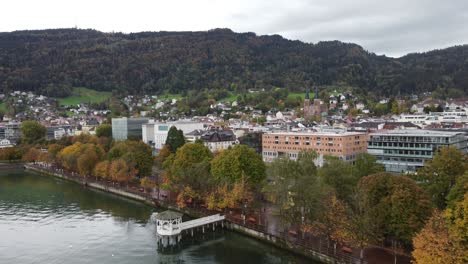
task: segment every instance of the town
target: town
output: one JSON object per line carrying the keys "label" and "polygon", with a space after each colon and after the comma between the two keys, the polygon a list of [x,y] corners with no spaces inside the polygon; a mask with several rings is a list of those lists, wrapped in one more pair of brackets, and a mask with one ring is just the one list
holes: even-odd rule
{"label": "town", "polygon": [[[441,210],[458,210],[467,201],[463,185],[466,180],[466,156],[468,149],[468,101],[461,99],[433,99],[430,93],[404,98],[381,98],[372,103],[345,89],[319,92],[319,87],[309,87],[291,97],[285,89],[274,90],[270,109],[261,99],[255,106],[248,103],[253,98],[266,97],[269,92],[251,89],[248,95],[229,100],[209,99],[194,106],[189,104],[190,98],[149,95],[127,95],[98,103],[81,102],[75,105],[60,105],[59,99],[17,91],[0,96],[4,102],[3,121],[0,125],[0,160],[28,162],[29,169],[61,176],[94,187],[150,202],[156,206],[174,206],[180,210],[192,210],[192,214],[203,212],[214,215],[206,218],[224,222],[224,216],[231,223],[269,235],[317,253],[322,260],[361,261],[372,263],[386,258],[407,263],[414,245],[413,258],[423,253],[426,245],[424,221],[438,221],[441,213],[430,219],[432,205]],[[181,225],[181,214],[169,212],[158,217],[158,223],[171,222],[170,215]],[[386,205],[398,211],[390,214],[378,210]],[[443,184],[433,175],[448,175]],[[380,188],[387,188],[385,193],[374,194]],[[454,259],[463,258],[463,254],[451,256]],[[453,164],[449,169],[442,163]],[[371,195],[377,195],[363,204]]]}
{"label": "town", "polygon": [[[16,110],[13,115],[4,112],[0,128],[0,148],[15,146],[20,138],[21,121],[32,119],[38,121],[47,128],[47,140],[58,140],[63,137],[84,134],[96,135],[96,127],[106,123],[112,125],[112,138],[116,140],[139,139],[150,146],[155,156],[160,152],[166,142],[170,127],[175,127],[182,131],[187,142],[194,142],[200,139],[214,154],[238,144],[244,144],[254,149],[267,162],[284,155],[296,159],[301,151],[313,150],[319,154],[316,165],[323,165],[323,156],[331,155],[353,163],[358,154],[368,153],[376,157],[379,163],[385,166],[386,171],[402,173],[413,172],[422,167],[425,161],[432,159],[438,148],[442,146],[453,146],[465,153],[467,152],[468,100],[458,99],[439,100],[431,98],[429,93],[418,102],[416,95],[406,99],[381,98],[370,113],[370,107],[349,91],[330,95],[328,101],[320,99],[317,91],[312,95],[307,88],[303,98],[296,98],[303,103],[295,108],[280,110],[273,108],[266,110],[257,109],[252,105],[241,106],[237,101],[212,101],[210,114],[188,116],[177,111],[177,99],[158,99],[158,96],[126,96],[120,100],[129,109],[130,117],[111,117],[111,109],[93,108],[92,104],[83,103],[65,107],[71,115],[61,115],[55,99],[29,92],[15,91],[8,95],[0,95],[4,102],[10,101]],[[381,106],[389,109],[386,113],[379,113]]]}

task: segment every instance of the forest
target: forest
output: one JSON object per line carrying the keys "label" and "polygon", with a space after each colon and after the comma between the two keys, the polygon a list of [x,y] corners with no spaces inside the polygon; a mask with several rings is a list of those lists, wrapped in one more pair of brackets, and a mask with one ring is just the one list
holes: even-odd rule
{"label": "forest", "polygon": [[253,33],[236,33],[228,29],[217,29],[195,32],[146,32],[126,34],[122,33],[106,33],[88,29],[50,29],[52,30],[20,31],[0,33],[0,92],[6,93],[13,90],[30,91],[54,97],[64,97],[70,95],[73,87],[84,87],[100,91],[111,91],[123,94],[139,94],[186,93],[190,91],[220,89],[242,93],[249,89],[269,89],[282,86],[290,91],[304,91],[304,87],[315,85],[340,85],[356,87],[362,91],[386,96],[399,94],[404,95],[436,91],[440,94],[466,95],[468,86],[468,45],[421,53],[409,54],[400,58],[393,58],[376,55],[355,44],[336,41],[324,41],[315,44],[289,40],[278,35],[260,36]]}

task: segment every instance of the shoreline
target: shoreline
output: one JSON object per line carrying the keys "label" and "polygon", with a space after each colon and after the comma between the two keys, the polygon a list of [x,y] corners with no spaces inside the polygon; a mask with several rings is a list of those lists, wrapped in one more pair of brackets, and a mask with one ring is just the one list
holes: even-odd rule
{"label": "shoreline", "polygon": [[[36,167],[25,163],[22,163],[10,168],[22,168],[27,171],[32,171],[42,175],[50,176],[77,183],[85,187],[89,187],[93,189],[136,201],[154,208],[165,209],[177,211],[185,214],[192,218],[198,218],[204,216],[202,212],[189,208],[180,208],[168,203],[164,201],[157,200],[157,205],[153,200],[141,194],[147,194],[145,193],[137,194],[116,188],[107,186],[96,182],[84,182],[75,178],[69,177],[63,174]],[[348,260],[344,260],[336,259],[331,256],[326,255],[297,244],[295,244],[282,238],[250,228],[234,222],[227,218],[226,219],[226,226],[228,230],[233,231],[268,244],[276,247],[311,259],[323,263],[352,263]]]}

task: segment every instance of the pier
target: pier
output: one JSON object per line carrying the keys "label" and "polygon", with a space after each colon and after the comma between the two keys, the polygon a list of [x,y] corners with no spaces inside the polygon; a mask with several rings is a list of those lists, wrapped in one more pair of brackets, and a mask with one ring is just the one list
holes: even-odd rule
{"label": "pier", "polygon": [[158,237],[158,243],[164,247],[170,245],[174,245],[181,240],[183,231],[190,232],[193,237],[194,229],[201,228],[203,233],[211,227],[214,232],[217,223],[221,222],[222,226],[224,226],[225,215],[217,214],[205,217],[184,222],[182,222],[182,214],[177,212],[171,211],[166,211],[154,215],[156,223],[156,230]]}

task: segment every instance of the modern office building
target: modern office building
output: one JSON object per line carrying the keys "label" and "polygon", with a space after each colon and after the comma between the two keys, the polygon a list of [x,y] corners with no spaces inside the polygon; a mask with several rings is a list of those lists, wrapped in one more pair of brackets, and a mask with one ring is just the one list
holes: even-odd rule
{"label": "modern office building", "polygon": [[142,138],[142,125],[149,122],[149,118],[129,118],[123,117],[125,118],[112,118],[112,136],[114,140],[126,140],[130,138]]}
{"label": "modern office building", "polygon": [[158,150],[162,148],[166,141],[169,129],[173,126],[180,130],[182,130],[184,135],[195,130],[201,130],[205,128],[205,124],[200,122],[185,121],[165,122],[158,122],[150,121],[149,123],[143,124],[141,128],[143,137],[143,141],[147,144],[151,145],[154,149]]}
{"label": "modern office building", "polygon": [[384,165],[387,171],[394,172],[413,172],[424,165],[426,161],[432,159],[437,150],[441,147],[448,146],[453,146],[459,149],[465,154],[467,151],[467,143],[466,134],[462,132],[423,130],[391,130],[383,132],[369,134],[368,153],[373,155],[377,158],[378,162]]}
{"label": "modern office building", "polygon": [[316,162],[316,166],[322,166],[324,154],[334,156],[346,161],[353,162],[358,154],[367,152],[367,141],[368,137],[367,133],[339,131],[331,131],[329,132],[276,132],[263,134],[262,139],[262,144],[263,150],[262,154],[264,162],[269,162],[281,156],[287,156],[291,159],[297,159],[300,152],[311,150],[315,151],[319,156]]}

